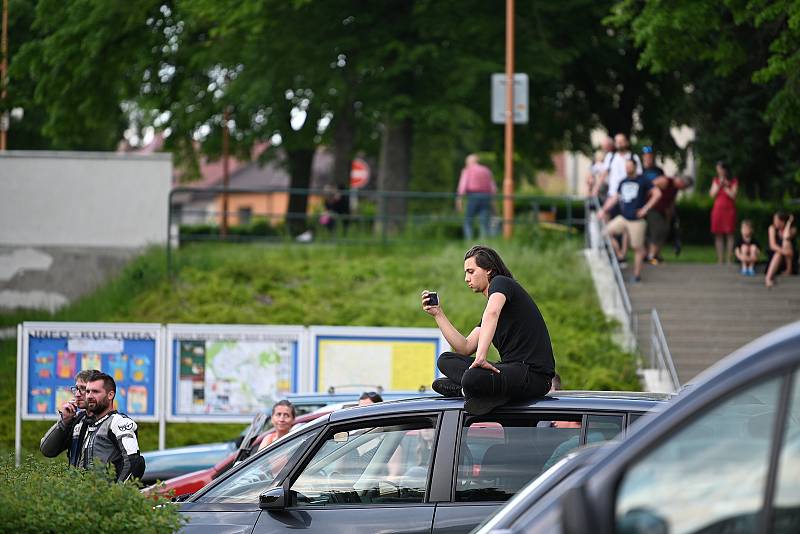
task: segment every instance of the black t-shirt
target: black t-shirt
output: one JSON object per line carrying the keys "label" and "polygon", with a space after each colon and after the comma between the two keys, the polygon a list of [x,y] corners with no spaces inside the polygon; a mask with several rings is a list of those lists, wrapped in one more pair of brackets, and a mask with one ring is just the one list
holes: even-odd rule
{"label": "black t-shirt", "polygon": [[758,241],[753,237],[746,241],[740,236],[736,237],[735,245],[734,249],[739,249],[743,245],[747,244],[748,245],[754,245],[760,249],[761,248]]}
{"label": "black t-shirt", "polygon": [[488,295],[501,292],[507,299],[501,311],[492,342],[499,352],[502,363],[524,362],[530,365],[533,371],[553,378],[555,371],[554,358],[549,333],[541,313],[531,297],[516,280],[499,274],[490,281]]}

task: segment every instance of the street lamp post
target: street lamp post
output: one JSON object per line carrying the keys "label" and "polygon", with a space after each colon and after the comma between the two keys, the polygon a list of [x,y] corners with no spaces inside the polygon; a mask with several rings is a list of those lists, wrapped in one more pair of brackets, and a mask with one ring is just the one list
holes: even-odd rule
{"label": "street lamp post", "polygon": [[514,190],[513,167],[514,133],[513,127],[514,121],[513,107],[514,101],[514,0],[506,0],[506,96],[505,125],[505,152],[503,190],[503,235],[505,239],[511,239],[513,232],[513,221],[514,215],[513,194]]}

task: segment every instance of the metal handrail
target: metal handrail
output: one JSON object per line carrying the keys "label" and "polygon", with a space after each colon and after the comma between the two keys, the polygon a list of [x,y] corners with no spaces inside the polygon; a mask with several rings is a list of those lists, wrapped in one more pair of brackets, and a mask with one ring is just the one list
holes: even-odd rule
{"label": "metal handrail", "polygon": [[[631,332],[635,334],[637,330],[637,323],[636,319],[618,260],[610,239],[605,230],[606,225],[604,221],[598,219],[600,227],[600,236],[603,250],[611,268],[617,288],[617,293],[622,305]],[[589,228],[589,211],[592,206],[598,212],[601,208],[599,201],[596,197],[591,197],[587,203],[587,212],[584,218],[587,222],[585,227],[588,233]],[[634,334],[634,343],[636,340]]]}
{"label": "metal handrail", "polygon": [[681,386],[677,371],[670,351],[667,342],[658,312],[654,307],[651,311],[651,346],[650,363],[652,368],[658,368],[660,373],[665,371],[669,373],[670,378],[674,391],[678,391]]}

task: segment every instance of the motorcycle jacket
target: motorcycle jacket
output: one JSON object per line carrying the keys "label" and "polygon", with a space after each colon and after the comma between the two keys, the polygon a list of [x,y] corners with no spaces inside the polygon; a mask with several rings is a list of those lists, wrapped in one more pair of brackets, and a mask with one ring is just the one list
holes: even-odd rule
{"label": "motorcycle jacket", "polygon": [[[140,478],[144,471],[144,460],[140,454],[137,433],[137,424],[127,416],[116,411],[112,411],[96,421],[90,416],[86,417],[83,422],[86,428],[74,465],[83,468],[88,468],[100,463],[114,465],[118,482],[123,482],[132,477]],[[80,432],[75,436],[79,438]]]}

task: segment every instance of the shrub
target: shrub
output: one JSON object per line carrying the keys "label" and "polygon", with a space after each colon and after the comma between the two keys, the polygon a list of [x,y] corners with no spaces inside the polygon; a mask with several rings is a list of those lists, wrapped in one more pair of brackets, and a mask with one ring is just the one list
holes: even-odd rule
{"label": "shrub", "polygon": [[140,534],[151,533],[176,532],[185,521],[179,514],[176,507],[164,499],[142,495],[136,483],[118,484],[110,481],[109,472],[77,470],[59,462],[41,463],[30,457],[18,468],[14,466],[13,457],[7,456],[0,459],[0,524],[5,532],[77,532],[86,531],[102,533],[136,532]]}

